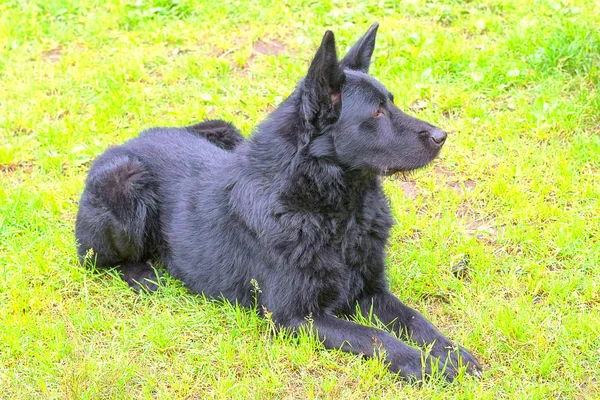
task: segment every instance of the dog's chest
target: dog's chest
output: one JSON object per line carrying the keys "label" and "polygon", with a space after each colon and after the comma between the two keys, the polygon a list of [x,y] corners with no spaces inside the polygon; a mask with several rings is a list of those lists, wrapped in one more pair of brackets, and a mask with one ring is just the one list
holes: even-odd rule
{"label": "dog's chest", "polygon": [[296,276],[295,280],[301,282],[312,282],[306,290],[312,293],[309,298],[318,299],[318,307],[323,310],[338,311],[346,309],[351,306],[363,290],[380,275],[383,269],[385,246],[392,223],[387,202],[381,191],[376,188],[345,207],[323,207],[317,210],[296,209],[281,213],[277,220],[276,235],[271,236],[273,241],[273,248],[279,256],[274,264],[284,266],[283,271],[290,276]]}
{"label": "dog's chest", "polygon": [[339,218],[334,218],[324,221],[324,235],[328,238],[316,260],[330,260],[314,266],[320,272],[324,290],[322,297],[325,301],[321,305],[338,311],[351,305],[373,278],[381,273],[383,268],[385,255],[385,247],[391,225],[391,219],[386,202],[376,201],[380,199],[373,199],[368,208],[364,208],[361,213],[349,213],[345,219]]}
{"label": "dog's chest", "polygon": [[363,272],[373,264],[382,262],[384,255],[385,248],[392,222],[387,201],[380,191],[375,190],[368,193],[351,207],[310,214],[298,213],[289,219],[302,223],[296,224],[299,234],[292,239],[296,244],[292,246],[293,254],[297,257],[292,264],[300,265],[315,264],[311,266],[318,271],[329,271],[347,274],[349,269]]}
{"label": "dog's chest", "polygon": [[332,235],[332,243],[333,248],[338,250],[344,264],[349,269],[355,269],[362,271],[369,268],[371,264],[378,262],[383,258],[389,230],[391,226],[391,221],[386,209],[384,208],[375,211],[371,209],[366,212],[351,215],[340,229]]}

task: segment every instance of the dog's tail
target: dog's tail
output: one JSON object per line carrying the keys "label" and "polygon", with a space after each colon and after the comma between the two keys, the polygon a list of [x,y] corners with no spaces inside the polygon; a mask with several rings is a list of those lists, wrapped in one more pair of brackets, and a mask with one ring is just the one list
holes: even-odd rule
{"label": "dog's tail", "polygon": [[221,120],[206,120],[196,124],[186,127],[185,129],[190,132],[206,139],[220,148],[230,151],[234,149],[239,144],[244,141],[244,138],[236,127],[231,123]]}

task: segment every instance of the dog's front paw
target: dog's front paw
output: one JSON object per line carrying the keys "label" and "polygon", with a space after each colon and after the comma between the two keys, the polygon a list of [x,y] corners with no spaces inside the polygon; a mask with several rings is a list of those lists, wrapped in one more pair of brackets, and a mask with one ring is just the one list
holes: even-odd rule
{"label": "dog's front paw", "polygon": [[447,380],[451,381],[455,379],[461,367],[466,367],[466,371],[467,373],[480,379],[482,378],[482,367],[476,358],[468,351],[462,347],[454,344],[449,341],[445,341],[444,343],[436,343],[431,350],[430,356],[438,361],[438,367],[439,369]]}
{"label": "dog's front paw", "polygon": [[431,375],[431,364],[427,363],[423,364],[423,360],[425,359],[424,353],[419,350],[413,348],[409,348],[402,352],[387,359],[392,362],[388,366],[389,370],[398,374],[399,377],[408,382],[412,383],[421,382],[425,376]]}
{"label": "dog's front paw", "polygon": [[392,363],[389,367],[390,371],[397,373],[399,377],[406,381],[410,383],[414,383],[421,382],[424,377],[424,371],[426,376],[431,374],[431,367],[426,365],[424,369],[420,360],[415,360],[414,362],[398,364]]}

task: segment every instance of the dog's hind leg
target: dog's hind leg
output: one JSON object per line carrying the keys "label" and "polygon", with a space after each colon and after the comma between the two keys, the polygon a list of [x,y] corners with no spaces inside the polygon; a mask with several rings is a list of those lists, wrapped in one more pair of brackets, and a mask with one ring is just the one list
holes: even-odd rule
{"label": "dog's hind leg", "polygon": [[159,277],[147,260],[153,255],[153,240],[156,236],[157,210],[156,189],[154,179],[139,159],[124,153],[117,148],[107,152],[97,160],[90,172],[81,200],[75,228],[80,264],[102,268],[118,267],[125,281],[134,289],[152,291],[156,290]]}
{"label": "dog's hind leg", "polygon": [[186,130],[206,139],[220,148],[227,150],[232,150],[239,144],[244,141],[244,138],[236,127],[231,123],[221,120],[207,120],[185,128]]}
{"label": "dog's hind leg", "polygon": [[119,267],[123,280],[125,280],[131,288],[137,291],[144,291],[153,292],[158,289],[162,276],[160,272],[154,269],[154,267],[148,262],[143,263],[137,262],[128,262],[120,265]]}

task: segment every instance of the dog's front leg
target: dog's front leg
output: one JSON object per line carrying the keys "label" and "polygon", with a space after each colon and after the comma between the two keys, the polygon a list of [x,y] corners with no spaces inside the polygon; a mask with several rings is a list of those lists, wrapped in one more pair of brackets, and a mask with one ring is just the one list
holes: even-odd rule
{"label": "dog's front leg", "polygon": [[[385,331],[378,329],[361,325],[329,315],[314,318],[309,325],[327,349],[337,349],[355,354],[365,355],[370,357],[381,356],[388,362],[390,371],[398,373],[403,378],[410,381],[421,381],[424,374],[431,375],[431,359],[426,360],[422,351],[407,345]],[[305,322],[294,326],[304,325]]]}
{"label": "dog's front leg", "polygon": [[365,296],[359,299],[360,312],[368,318],[374,314],[384,324],[399,337],[410,340],[421,346],[431,346],[431,356],[439,359],[441,365],[446,364],[445,376],[453,378],[456,374],[458,368],[461,364],[467,366],[467,372],[481,378],[481,367],[478,361],[465,349],[454,344],[437,330],[433,325],[418,312],[402,303],[398,298],[386,291],[372,296]]}

